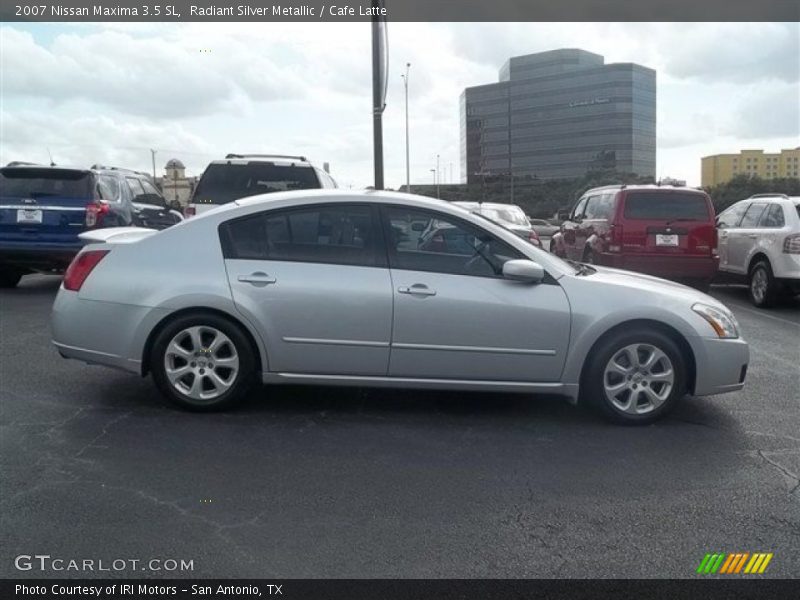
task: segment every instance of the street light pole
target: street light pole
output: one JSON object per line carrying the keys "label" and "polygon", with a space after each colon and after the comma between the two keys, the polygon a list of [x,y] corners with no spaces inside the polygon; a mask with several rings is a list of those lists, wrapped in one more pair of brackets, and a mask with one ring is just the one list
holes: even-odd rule
{"label": "street light pole", "polygon": [[436,184],[437,198],[440,198],[440,193],[439,186],[441,178],[440,163],[440,156],[438,153],[436,156],[437,163],[436,161]]}
{"label": "street light pole", "polygon": [[433,177],[433,184],[436,188],[437,196],[438,199],[439,197],[439,191],[437,179],[437,169],[433,168],[429,170],[432,173]]}
{"label": "street light pole", "polygon": [[409,139],[409,121],[408,98],[408,90],[409,72],[411,63],[406,63],[406,70],[405,74],[400,74],[404,81],[405,95],[405,120],[406,164],[406,192],[411,194],[410,177],[410,162]]}
{"label": "street light pole", "polygon": [[156,150],[152,149],[150,150],[151,154],[152,162],[153,176],[154,182],[156,178],[156,171],[155,160]]}

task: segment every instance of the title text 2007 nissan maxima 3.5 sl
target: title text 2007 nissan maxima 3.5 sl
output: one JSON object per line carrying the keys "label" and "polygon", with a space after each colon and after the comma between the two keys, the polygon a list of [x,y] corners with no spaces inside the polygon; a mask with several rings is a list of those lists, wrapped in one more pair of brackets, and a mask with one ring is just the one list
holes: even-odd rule
{"label": "title text 2007 nissan maxima 3.5 sl", "polygon": [[742,389],[750,352],[730,311],[715,299],[682,285],[624,271],[566,262],[529,244],[498,224],[442,201],[397,193],[305,190],[252,197],[228,204],[160,232],[141,230],[104,230],[83,234],[90,242],[70,265],[53,307],[53,340],[61,355],[152,376],[162,393],[177,404],[192,409],[220,408],[240,399],[254,382],[337,384],[547,393],[592,403],[612,418],[625,423],[648,423],[665,414],[687,392],[699,397]]}

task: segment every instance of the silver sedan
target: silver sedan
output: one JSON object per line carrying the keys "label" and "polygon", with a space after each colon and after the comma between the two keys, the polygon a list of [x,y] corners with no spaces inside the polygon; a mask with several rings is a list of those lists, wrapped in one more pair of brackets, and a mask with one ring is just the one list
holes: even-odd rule
{"label": "silver sedan", "polygon": [[566,262],[533,246],[498,224],[442,201],[398,193],[313,190],[270,194],[239,200],[159,232],[137,229],[99,230],[85,235],[89,243],[70,265],[52,311],[53,342],[62,356],[151,376],[167,399],[196,411],[221,408],[241,399],[253,384],[314,383],[558,394],[593,406],[615,421],[646,424],[666,414],[683,395],[703,396],[742,389],[750,353],[732,313],[718,301],[693,289],[652,277],[611,269]]}

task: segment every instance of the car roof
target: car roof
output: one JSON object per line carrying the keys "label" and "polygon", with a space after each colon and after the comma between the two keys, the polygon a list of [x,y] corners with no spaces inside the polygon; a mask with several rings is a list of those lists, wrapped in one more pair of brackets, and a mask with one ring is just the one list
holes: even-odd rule
{"label": "car roof", "polygon": [[303,156],[260,154],[228,153],[224,159],[213,160],[210,164],[246,164],[256,162],[260,162],[288,166],[309,167],[313,167],[309,160]]}
{"label": "car roof", "polygon": [[674,191],[705,194],[704,190],[697,188],[686,186],[680,186],[669,184],[660,185],[654,184],[615,184],[592,188],[583,193],[582,197],[592,192],[605,191],[653,191],[676,192]]}
{"label": "car roof", "polygon": [[4,171],[8,169],[21,170],[42,170],[82,172],[87,174],[92,172],[92,170],[87,168],[58,165],[52,165],[29,163],[19,163],[11,164],[1,167],[0,170]]}
{"label": "car roof", "polygon": [[509,203],[482,202],[460,201],[455,201],[450,203],[463,208],[474,209],[486,208],[491,209],[505,209],[509,208],[522,209],[518,205]]}

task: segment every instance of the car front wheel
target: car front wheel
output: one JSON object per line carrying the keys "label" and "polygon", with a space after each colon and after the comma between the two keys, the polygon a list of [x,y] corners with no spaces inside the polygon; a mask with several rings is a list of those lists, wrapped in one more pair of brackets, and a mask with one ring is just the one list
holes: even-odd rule
{"label": "car front wheel", "polygon": [[774,305],[778,294],[778,283],[774,277],[769,263],[762,259],[751,268],[749,276],[749,293],[751,301],[755,306],[762,308],[766,308]]}
{"label": "car front wheel", "polygon": [[214,314],[199,313],[181,317],[170,323],[157,335],[150,359],[151,368],[156,385],[167,398],[182,408],[199,411],[217,410],[231,406],[243,398],[253,383],[255,371],[255,357],[251,344],[239,326],[224,318]]}
{"label": "car front wheel", "polygon": [[626,332],[619,332],[602,341],[591,353],[581,386],[582,395],[608,418],[621,424],[647,424],[658,420],[673,408],[686,391],[686,366],[679,348],[670,337],[658,331],[642,329]]}

